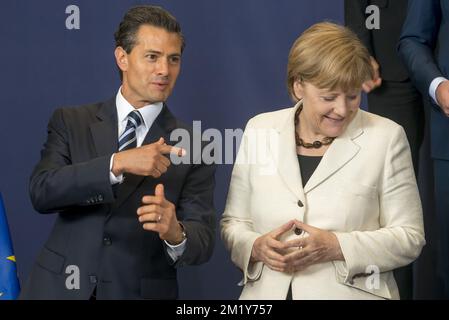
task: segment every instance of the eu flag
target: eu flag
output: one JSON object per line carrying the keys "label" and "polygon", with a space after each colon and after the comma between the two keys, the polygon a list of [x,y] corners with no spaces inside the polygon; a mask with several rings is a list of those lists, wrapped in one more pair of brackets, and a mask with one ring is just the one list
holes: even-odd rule
{"label": "eu flag", "polygon": [[6,215],[1,194],[0,195],[0,300],[10,300],[15,299],[18,297],[20,289],[17,273],[15,258],[13,251]]}

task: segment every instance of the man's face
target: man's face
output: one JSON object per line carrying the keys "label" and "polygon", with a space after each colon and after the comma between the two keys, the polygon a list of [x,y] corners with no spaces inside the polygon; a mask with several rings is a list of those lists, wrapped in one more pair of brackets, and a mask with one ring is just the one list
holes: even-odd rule
{"label": "man's face", "polygon": [[181,59],[181,50],[182,40],[178,34],[169,32],[164,29],[148,25],[142,25],[138,30],[136,37],[136,44],[128,55],[121,47],[116,48],[115,54],[117,62],[123,73],[122,95],[135,107],[138,108],[149,104],[166,101],[170,95],[174,87],[180,71]]}

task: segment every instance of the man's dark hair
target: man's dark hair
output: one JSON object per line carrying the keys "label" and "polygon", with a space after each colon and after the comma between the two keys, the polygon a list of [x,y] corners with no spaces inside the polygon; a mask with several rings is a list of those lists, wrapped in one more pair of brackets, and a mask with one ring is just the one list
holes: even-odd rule
{"label": "man's dark hair", "polygon": [[[181,54],[184,50],[185,46],[185,40],[181,30],[180,24],[177,21],[171,14],[162,8],[157,6],[143,5],[131,8],[125,15],[114,35],[116,44],[116,47],[121,47],[129,54],[136,44],[136,36],[139,29],[142,25],[150,25],[164,29],[169,32],[178,34],[182,42],[181,49]],[[120,70],[120,75],[122,79],[122,73]]]}

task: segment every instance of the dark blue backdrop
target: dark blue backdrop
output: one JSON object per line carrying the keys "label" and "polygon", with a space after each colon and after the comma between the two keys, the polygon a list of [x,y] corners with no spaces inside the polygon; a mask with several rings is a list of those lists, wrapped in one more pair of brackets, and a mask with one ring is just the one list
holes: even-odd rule
{"label": "dark blue backdrop", "polygon": [[[122,0],[71,0],[1,0],[0,5],[0,107],[1,167],[0,190],[3,194],[11,229],[21,281],[25,281],[37,253],[48,235],[55,216],[43,216],[34,212],[28,196],[28,178],[39,157],[39,153],[46,136],[46,126],[53,109],[63,105],[75,105],[104,100],[115,95],[120,84],[113,56],[114,45],[113,34],[124,13],[130,6],[149,2]],[[285,84],[287,56],[292,43],[303,30],[312,24],[325,19],[343,22],[343,0],[169,0],[150,2],[163,6],[179,19],[187,41],[181,74],[169,104],[174,113],[185,121],[202,120],[203,128],[242,128],[249,118],[258,113],[290,105]],[[187,267],[180,271],[181,299],[236,299],[241,290],[237,285],[241,274],[231,263],[228,255],[219,239],[212,261],[200,267]],[[217,172],[216,205],[219,219],[223,210],[232,166],[220,165]],[[81,15],[81,30],[66,30],[66,7],[72,4],[79,6]]]}

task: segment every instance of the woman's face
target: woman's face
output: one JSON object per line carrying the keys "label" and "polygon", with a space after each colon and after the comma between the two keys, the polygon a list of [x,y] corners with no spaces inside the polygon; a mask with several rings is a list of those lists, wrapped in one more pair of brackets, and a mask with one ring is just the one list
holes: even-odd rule
{"label": "woman's face", "polygon": [[294,90],[296,97],[303,100],[303,109],[301,113],[301,119],[305,119],[308,128],[313,130],[313,134],[328,137],[337,137],[341,135],[356,115],[360,105],[361,99],[361,89],[355,89],[350,92],[343,92],[338,90],[334,91],[319,88],[309,83],[296,81],[294,85]]}

